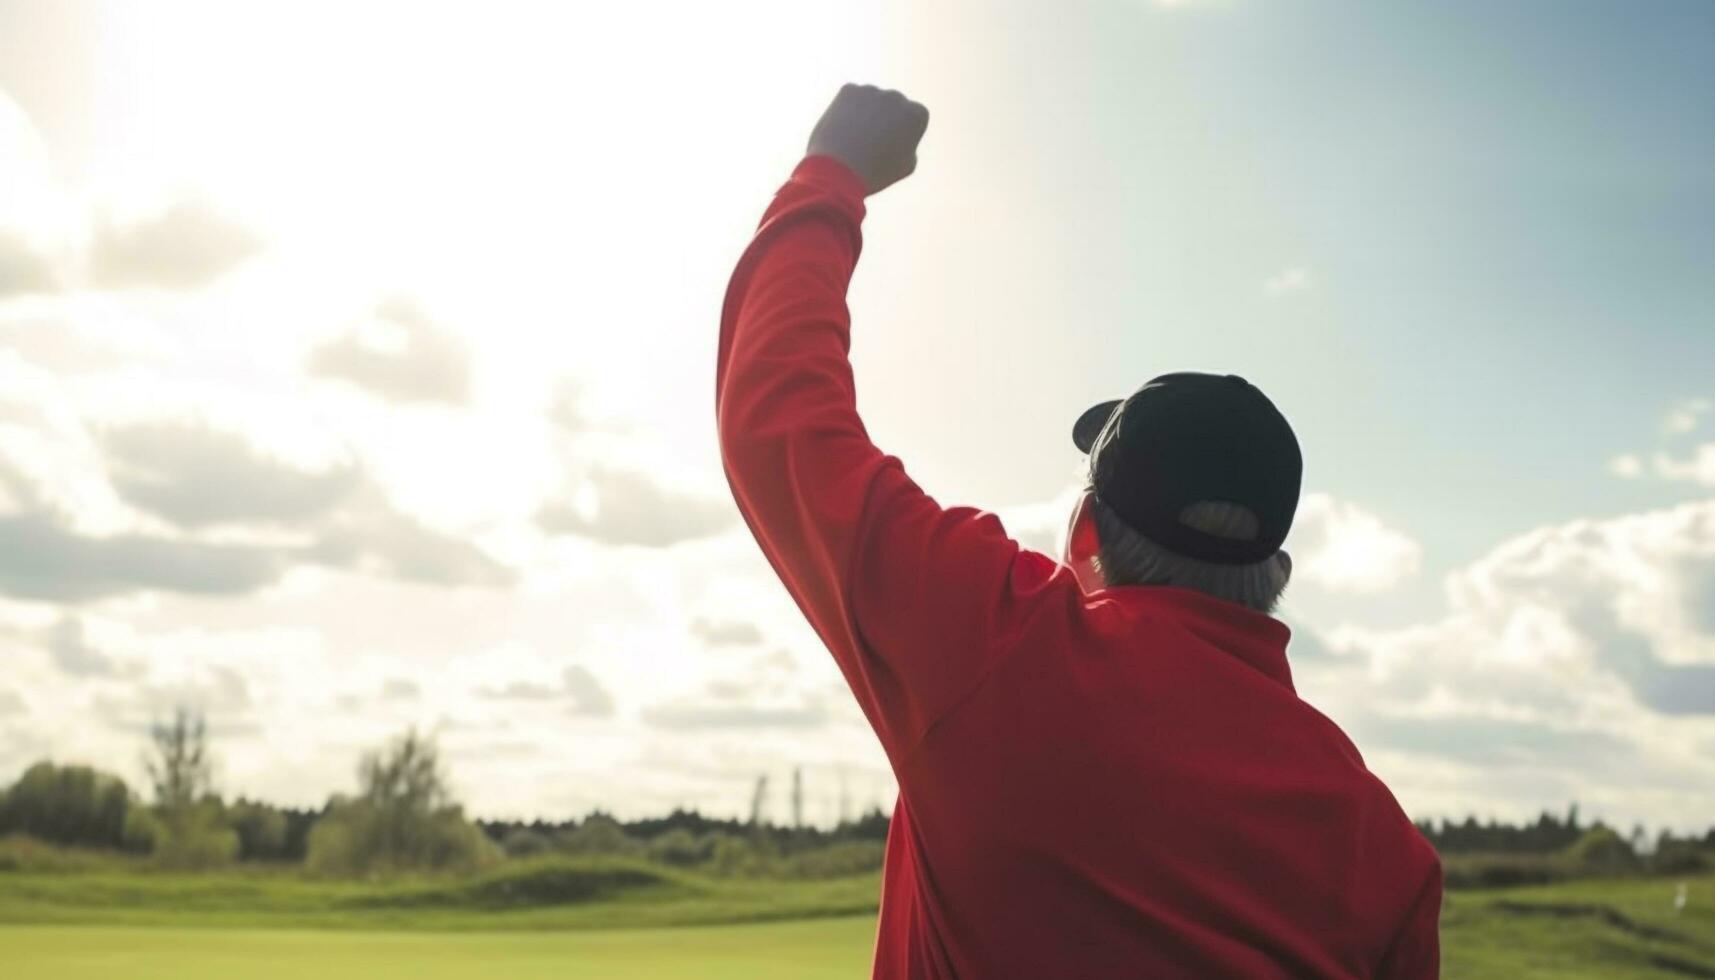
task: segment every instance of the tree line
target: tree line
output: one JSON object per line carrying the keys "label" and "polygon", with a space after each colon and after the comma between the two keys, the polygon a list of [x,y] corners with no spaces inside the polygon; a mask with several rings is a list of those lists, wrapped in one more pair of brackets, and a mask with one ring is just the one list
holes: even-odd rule
{"label": "tree line", "polygon": [[1715,866],[1715,827],[1701,834],[1676,834],[1665,828],[1652,839],[1640,823],[1624,834],[1599,819],[1585,824],[1574,802],[1564,816],[1545,810],[1534,820],[1513,824],[1492,820],[1481,822],[1471,815],[1459,823],[1450,820],[1418,822],[1418,828],[1443,856],[1449,882],[1464,885],[1501,885],[1545,882],[1583,874],[1614,874],[1637,873],[1672,874],[1696,873]]}
{"label": "tree line", "polygon": [[[690,809],[627,822],[599,810],[575,821],[471,820],[451,794],[445,768],[432,739],[411,729],[359,759],[355,793],[333,795],[320,809],[282,807],[241,797],[227,802],[215,786],[206,720],[195,712],[180,710],[149,729],[146,769],[150,794],[146,800],[117,776],[88,766],[37,762],[0,795],[0,836],[23,835],[56,845],[126,852],[172,868],[208,868],[236,862],[294,863],[322,874],[370,874],[412,870],[475,870],[505,859],[554,854],[623,856],[717,873],[819,877],[879,868],[890,819],[878,807],[828,829],[802,821],[802,774],[794,773],[792,823],[774,824],[762,812],[767,777],[759,779],[749,819],[711,817]],[[1417,827],[1446,859],[1450,880],[1473,884],[1508,884],[1588,873],[1687,873],[1715,867],[1715,827],[1700,835],[1647,834],[1641,825],[1624,834],[1600,821],[1584,822],[1575,804],[1563,815],[1546,811],[1528,822],[1427,820]]]}
{"label": "tree line", "polygon": [[146,856],[163,866],[190,869],[214,867],[238,861],[301,862],[314,872],[357,874],[391,870],[477,868],[498,859],[500,851],[466,816],[448,792],[445,773],[432,740],[412,730],[360,759],[356,794],[336,794],[319,810],[284,808],[242,797],[228,803],[214,786],[206,722],[200,714],[181,709],[168,721],[151,725],[146,763],[151,795],[147,801],[131,790],[121,778],[85,765],[59,765],[47,760],[32,765],[0,797],[0,836],[17,834],[64,846],[99,848]]}
{"label": "tree line", "polygon": [[208,727],[202,715],[183,709],[149,729],[146,759],[149,797],[134,792],[120,777],[89,766],[37,762],[0,794],[0,836],[21,835],[59,846],[103,849],[141,856],[168,868],[203,869],[239,862],[297,863],[318,874],[370,874],[412,870],[475,870],[507,858],[559,853],[617,855],[726,873],[825,876],[879,868],[889,818],[877,808],[828,830],[804,825],[801,810],[801,778],[794,778],[794,824],[780,827],[753,813],[749,821],[714,818],[681,808],[666,816],[624,822],[598,810],[579,821],[471,821],[451,794],[445,769],[433,739],[411,729],[359,760],[356,793],[335,795],[320,809],[282,807],[241,797],[227,802],[214,784]]}

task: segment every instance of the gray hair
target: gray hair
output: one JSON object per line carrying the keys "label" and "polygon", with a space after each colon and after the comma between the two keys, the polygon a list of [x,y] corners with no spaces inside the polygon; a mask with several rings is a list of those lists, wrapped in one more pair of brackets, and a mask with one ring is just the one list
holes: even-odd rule
{"label": "gray hair", "polygon": [[[1281,551],[1257,563],[1242,565],[1219,564],[1186,557],[1169,550],[1135,531],[1098,496],[1091,501],[1092,515],[1100,545],[1095,563],[1107,585],[1170,585],[1194,590],[1265,613],[1273,611],[1290,577],[1290,559]],[[1224,501],[1201,501],[1188,506],[1180,513],[1180,522],[1205,533],[1236,540],[1254,540],[1259,532],[1259,518],[1250,508]]]}

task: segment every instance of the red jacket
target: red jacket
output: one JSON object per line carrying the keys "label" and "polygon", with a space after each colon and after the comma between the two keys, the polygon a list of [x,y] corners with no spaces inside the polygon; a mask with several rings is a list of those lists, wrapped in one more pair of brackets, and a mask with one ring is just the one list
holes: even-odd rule
{"label": "red jacket", "polygon": [[1271,617],[1187,589],[1119,586],[1084,595],[1068,568],[1011,540],[995,515],[965,507],[942,508],[870,441],[855,408],[845,293],[860,250],[865,187],[852,171],[829,156],[808,156],[778,193],[732,277],[723,308],[717,371],[717,409],[723,461],[739,507],[770,561],[830,651],[885,749],[900,787],[887,847],[873,976],[888,978],[1436,977],[1438,969],[1439,859],[1336,725],[1296,696],[1285,654],[1289,628]]}

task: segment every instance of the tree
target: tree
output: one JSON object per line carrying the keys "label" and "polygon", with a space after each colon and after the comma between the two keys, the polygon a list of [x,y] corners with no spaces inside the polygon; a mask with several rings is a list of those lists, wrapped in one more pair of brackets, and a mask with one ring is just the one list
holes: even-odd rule
{"label": "tree", "polygon": [[1568,855],[1577,867],[1585,871],[1595,873],[1621,873],[1635,870],[1638,865],[1637,853],[1628,842],[1616,832],[1598,822],[1585,832],[1568,850]]}
{"label": "tree", "polygon": [[239,835],[225,823],[225,815],[218,798],[206,797],[191,806],[172,811],[158,811],[161,816],[156,832],[151,853],[156,862],[168,867],[184,869],[201,869],[230,863],[239,856]]}
{"label": "tree", "polygon": [[238,836],[238,857],[242,860],[278,860],[284,857],[287,832],[287,818],[281,810],[265,803],[241,799],[226,811],[227,821]]}
{"label": "tree", "polygon": [[641,849],[640,843],[628,835],[625,829],[612,816],[599,812],[591,814],[577,827],[561,835],[558,842],[558,848],[568,853],[583,854],[635,854]]}
{"label": "tree", "polygon": [[751,801],[749,823],[753,830],[760,829],[763,825],[767,799],[768,778],[767,774],[761,774],[756,781]]}
{"label": "tree", "polygon": [[57,766],[45,760],[30,767],[9,790],[0,795],[0,834],[20,833],[58,844],[116,848],[122,846],[131,793],[121,779],[87,766]]}
{"label": "tree", "polygon": [[352,799],[335,797],[310,832],[307,860],[310,869],[326,873],[364,873],[419,869],[476,868],[498,860],[499,850],[463,813],[451,796],[434,742],[412,729],[380,751],[365,755],[359,766],[360,795]]}
{"label": "tree", "polygon": [[685,867],[706,863],[714,856],[715,838],[711,836],[698,836],[682,828],[676,828],[661,835],[648,843],[646,853],[650,859],[669,865]]}
{"label": "tree", "polygon": [[155,853],[158,846],[168,835],[162,823],[151,808],[139,805],[131,807],[127,813],[123,828],[122,847],[126,850],[137,854],[148,855]]}
{"label": "tree", "polygon": [[1650,872],[1661,874],[1693,874],[1706,870],[1710,863],[1710,856],[1703,853],[1695,838],[1680,838],[1664,828],[1660,833],[1647,863]]}
{"label": "tree", "polygon": [[554,845],[553,838],[541,832],[527,828],[518,828],[505,835],[500,845],[508,857],[517,858],[527,858],[551,852]]}
{"label": "tree", "polygon": [[362,799],[379,807],[395,812],[420,812],[434,810],[446,805],[450,794],[440,763],[438,750],[431,740],[411,729],[384,751],[365,754],[360,764],[359,770]]}
{"label": "tree", "polygon": [[150,730],[153,753],[145,762],[154,787],[157,806],[168,812],[188,808],[212,791],[212,763],[207,749],[206,722],[202,715],[182,706],[175,709],[171,724],[154,723]]}
{"label": "tree", "polygon": [[239,836],[226,822],[225,808],[213,788],[212,759],[208,749],[206,721],[201,713],[182,706],[175,709],[171,723],[153,723],[150,730],[152,752],[145,760],[156,798],[154,821],[135,820],[126,827],[127,842],[135,848],[147,840],[150,852],[161,864],[183,868],[203,867],[230,862],[239,855]]}

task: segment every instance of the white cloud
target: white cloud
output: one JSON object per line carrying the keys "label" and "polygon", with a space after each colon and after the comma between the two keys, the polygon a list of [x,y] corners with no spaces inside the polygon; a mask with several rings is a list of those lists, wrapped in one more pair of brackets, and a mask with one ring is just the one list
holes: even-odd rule
{"label": "white cloud", "polygon": [[82,534],[50,511],[0,517],[0,593],[14,597],[72,603],[150,590],[159,590],[205,595],[242,595],[276,582],[286,569],[282,554],[267,549],[139,534],[96,536]]}
{"label": "white cloud", "polygon": [[358,489],[359,475],[351,464],[302,469],[252,444],[244,435],[196,422],[151,420],[104,428],[98,435],[116,491],[133,505],[182,527],[198,527],[228,523],[294,523],[317,517]]}
{"label": "white cloud", "polygon": [[1384,523],[1379,517],[1348,502],[1339,501],[1324,493],[1310,493],[1302,498],[1288,547],[1293,556],[1293,581],[1313,583],[1330,591],[1372,593],[1391,588],[1417,571],[1423,553],[1420,544],[1408,535]]}
{"label": "white cloud", "polygon": [[46,258],[41,255],[21,236],[0,230],[0,299],[21,295],[53,291],[57,284],[56,278]]}
{"label": "white cloud", "polygon": [[70,210],[66,195],[55,180],[47,147],[27,114],[7,92],[0,90],[0,228],[35,250],[44,243],[62,239],[68,225],[67,216]]}
{"label": "white cloud", "polygon": [[1703,486],[1715,487],[1715,443],[1705,443],[1695,448],[1688,457],[1677,458],[1665,453],[1656,453],[1652,460],[1655,475],[1666,480],[1693,482]]}
{"label": "white cloud", "polygon": [[1311,288],[1313,283],[1309,270],[1300,266],[1291,266],[1264,280],[1262,289],[1269,295],[1279,295],[1305,291]]}
{"label": "white cloud", "polygon": [[[1608,471],[1623,478],[1634,479],[1648,474],[1663,480],[1690,482],[1715,488],[1715,443],[1706,443],[1691,448],[1686,456],[1658,450],[1650,456],[1647,463],[1639,453],[1627,453],[1615,457],[1608,462]],[[1705,416],[1715,409],[1715,401],[1704,397],[1691,397],[1679,401],[1663,416],[1661,430],[1669,437],[1686,435],[1697,429]]]}
{"label": "white cloud", "polygon": [[591,468],[582,487],[567,500],[549,501],[538,513],[538,525],[548,533],[577,535],[606,544],[662,548],[715,535],[737,524],[740,516],[730,497],[690,487],[669,485],[665,478],[642,470]]}
{"label": "white cloud", "polygon": [[426,583],[510,585],[515,575],[470,541],[444,532],[397,508],[375,483],[362,481],[353,467],[307,472],[259,452],[244,436],[196,425],[152,423],[107,429],[98,440],[93,465],[112,479],[104,494],[118,496],[121,518],[112,529],[86,530],[76,498],[63,502],[17,464],[0,437],[0,544],[0,594],[56,601],[79,602],[152,590],[217,595],[244,595],[276,583],[296,564],[318,563]]}
{"label": "white cloud", "polygon": [[393,402],[463,404],[468,398],[471,381],[470,353],[462,341],[408,302],[396,300],[382,304],[371,319],[313,351],[306,366],[311,374],[347,381]]}
{"label": "white cloud", "polygon": [[82,263],[89,284],[101,288],[156,287],[187,290],[207,285],[261,250],[262,242],[254,232],[201,200],[179,199],[151,211],[116,221],[103,208],[93,213],[86,201],[68,193],[56,180],[46,147],[24,111],[0,90],[0,298],[51,292],[67,283],[65,273]]}
{"label": "white cloud", "polygon": [[753,623],[745,620],[698,618],[691,621],[690,632],[712,646],[723,646],[727,645],[750,646],[759,644],[765,639],[760,629]]}
{"label": "white cloud", "polygon": [[1697,427],[1702,416],[1708,413],[1715,405],[1710,399],[1698,397],[1684,400],[1673,407],[1663,419],[1663,430],[1670,434],[1681,434],[1689,432]]}
{"label": "white cloud", "polygon": [[1373,629],[1344,625],[1325,632],[1330,655],[1297,663],[1300,692],[1342,724],[1413,813],[1459,814],[1480,806],[1521,816],[1551,800],[1573,799],[1617,818],[1688,826],[1707,819],[1705,786],[1715,784],[1715,761],[1704,748],[1715,733],[1715,499],[1662,511],[1541,528],[1510,540],[1447,578],[1448,612],[1439,619],[1401,628]]}
{"label": "white cloud", "polygon": [[733,692],[717,687],[709,688],[707,698],[675,701],[646,709],[643,716],[646,723],[657,728],[681,731],[696,731],[729,729],[740,730],[775,728],[796,729],[812,729],[820,727],[829,720],[829,713],[819,701],[782,704],[752,704],[732,697]]}
{"label": "white cloud", "polygon": [[111,674],[116,669],[112,661],[87,638],[83,620],[69,616],[62,619],[47,631],[44,638],[44,644],[50,653],[56,666],[68,674],[80,676],[97,676]]}
{"label": "white cloud", "polygon": [[502,685],[480,689],[480,696],[489,700],[523,702],[563,702],[572,716],[607,717],[614,713],[615,703],[612,694],[588,668],[578,663],[564,666],[557,684],[534,680],[514,680]]}
{"label": "white cloud", "polygon": [[1635,454],[1628,453],[1613,457],[1608,463],[1607,468],[1610,473],[1625,479],[1635,479],[1641,477],[1644,473],[1645,469],[1643,460]]}
{"label": "white cloud", "polygon": [[209,284],[261,250],[261,239],[244,226],[201,201],[180,200],[154,214],[123,224],[104,219],[97,222],[89,257],[89,272],[95,284],[117,288],[136,286],[191,290]]}

